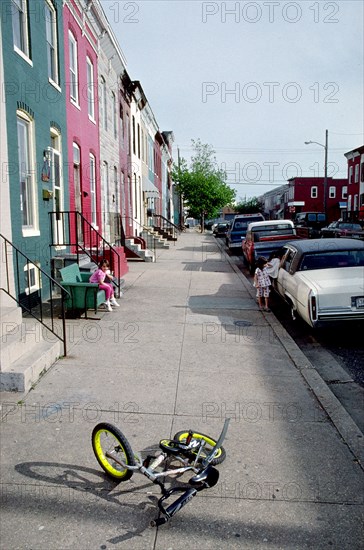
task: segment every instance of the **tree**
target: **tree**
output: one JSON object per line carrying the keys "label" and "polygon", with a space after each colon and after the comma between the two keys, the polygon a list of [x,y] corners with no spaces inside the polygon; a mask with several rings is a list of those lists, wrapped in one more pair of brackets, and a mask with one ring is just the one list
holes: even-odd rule
{"label": "tree", "polygon": [[194,151],[189,168],[186,159],[181,159],[178,166],[174,166],[172,174],[173,179],[176,183],[176,191],[182,195],[190,217],[193,217],[201,220],[201,231],[203,231],[205,218],[211,218],[217,215],[221,208],[232,203],[235,197],[236,192],[225,183],[226,176],[225,172],[219,169],[217,165],[212,146],[208,144],[203,144],[198,140],[191,140]]}
{"label": "tree", "polygon": [[249,213],[253,213],[262,212],[262,205],[258,197],[251,197],[253,198],[243,200],[236,204],[235,208],[236,212],[240,214]]}

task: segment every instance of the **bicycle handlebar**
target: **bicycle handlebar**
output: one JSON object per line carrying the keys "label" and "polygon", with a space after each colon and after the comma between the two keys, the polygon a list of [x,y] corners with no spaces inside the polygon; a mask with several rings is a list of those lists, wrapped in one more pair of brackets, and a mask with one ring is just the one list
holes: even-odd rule
{"label": "bicycle handlebar", "polygon": [[205,458],[202,462],[201,464],[202,468],[201,467],[202,470],[206,468],[212,461],[214,458],[216,453],[221,447],[226,435],[230,420],[230,418],[226,418],[228,419],[225,419],[224,426],[220,435],[216,443],[216,444],[211,451]]}

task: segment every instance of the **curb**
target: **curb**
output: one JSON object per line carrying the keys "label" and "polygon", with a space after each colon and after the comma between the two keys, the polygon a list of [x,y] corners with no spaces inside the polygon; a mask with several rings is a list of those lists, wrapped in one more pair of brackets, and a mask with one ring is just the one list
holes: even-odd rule
{"label": "curb", "polygon": [[[364,470],[364,436],[360,429],[317,371],[315,367],[305,355],[281,324],[272,312],[267,314],[263,312],[262,313],[270,326],[276,337],[280,342],[298,370],[341,437],[350,450],[359,464]],[[253,288],[246,277],[239,269],[220,243],[216,240],[217,245],[241,281],[245,289],[255,301],[255,293]]]}

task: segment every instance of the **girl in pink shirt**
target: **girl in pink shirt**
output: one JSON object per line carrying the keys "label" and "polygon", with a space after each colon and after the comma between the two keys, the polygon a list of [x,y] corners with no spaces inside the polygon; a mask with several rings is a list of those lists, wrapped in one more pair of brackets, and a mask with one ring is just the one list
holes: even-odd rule
{"label": "girl in pink shirt", "polygon": [[100,289],[105,291],[106,299],[105,304],[109,312],[113,310],[111,306],[118,307],[120,306],[116,301],[114,296],[114,292],[113,285],[110,283],[105,281],[105,279],[109,270],[109,262],[106,260],[102,260],[99,265],[98,269],[90,276],[89,282],[94,283],[98,283]]}

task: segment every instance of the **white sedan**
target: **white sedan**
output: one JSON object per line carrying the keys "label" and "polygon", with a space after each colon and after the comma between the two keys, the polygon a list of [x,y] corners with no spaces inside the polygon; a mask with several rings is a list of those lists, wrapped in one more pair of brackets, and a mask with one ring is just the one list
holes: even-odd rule
{"label": "white sedan", "polygon": [[364,320],[364,242],[346,238],[339,239],[304,239],[287,243],[283,248],[285,252],[282,261],[277,280],[277,291],[290,305],[293,320],[298,315],[313,327],[324,326],[327,322],[349,320]]}

